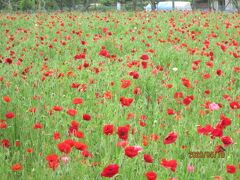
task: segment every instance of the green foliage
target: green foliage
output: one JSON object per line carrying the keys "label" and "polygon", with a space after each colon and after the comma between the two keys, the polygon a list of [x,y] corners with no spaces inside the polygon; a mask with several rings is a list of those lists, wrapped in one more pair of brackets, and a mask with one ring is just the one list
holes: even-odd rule
{"label": "green foliage", "polygon": [[115,0],[99,0],[99,4],[100,3],[107,6],[112,4],[116,2]]}
{"label": "green foliage", "polygon": [[49,10],[53,10],[58,9],[58,5],[56,1],[48,1],[50,2],[46,2],[46,9]]}
{"label": "green foliage", "polygon": [[240,11],[240,2],[237,0],[232,0],[232,2],[235,8],[239,11]]}
{"label": "green foliage", "polygon": [[19,9],[24,11],[28,10],[32,10],[35,9],[35,1],[33,0],[20,0],[19,3]]}

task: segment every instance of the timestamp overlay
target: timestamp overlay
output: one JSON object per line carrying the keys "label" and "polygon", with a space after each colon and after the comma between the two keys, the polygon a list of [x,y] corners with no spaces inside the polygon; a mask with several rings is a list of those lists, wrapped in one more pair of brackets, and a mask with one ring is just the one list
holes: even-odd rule
{"label": "timestamp overlay", "polygon": [[219,153],[212,151],[191,151],[188,153],[190,159],[191,158],[225,158],[225,153],[223,152],[217,152]]}

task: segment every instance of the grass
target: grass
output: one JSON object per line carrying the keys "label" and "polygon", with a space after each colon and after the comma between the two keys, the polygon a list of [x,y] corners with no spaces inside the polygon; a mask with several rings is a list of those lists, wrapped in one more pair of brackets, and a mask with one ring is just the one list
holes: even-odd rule
{"label": "grass", "polygon": [[[149,171],[155,171],[159,179],[177,178],[182,179],[213,179],[219,177],[226,179],[237,179],[239,175],[239,117],[240,90],[239,59],[240,55],[239,14],[208,13],[198,12],[161,12],[157,13],[135,12],[76,13],[26,14],[0,14],[0,62],[0,114],[1,124],[5,123],[8,127],[0,129],[0,140],[7,139],[10,144],[9,148],[3,145],[0,149],[0,173],[2,179],[101,179],[101,173],[108,164],[116,164],[120,167],[115,179],[146,179],[145,173]],[[218,136],[212,140],[210,131],[208,135],[202,135],[197,132],[197,125],[204,127],[207,123],[216,128],[222,114],[231,119],[231,124],[223,129],[223,136],[231,137],[233,143],[226,147]],[[59,151],[57,145],[67,139],[82,142],[88,146],[87,150],[92,153],[92,157],[83,157],[80,151],[72,147],[72,151],[67,156],[71,160],[65,165],[60,158],[65,155]],[[127,142],[129,146],[141,146],[143,150],[134,158],[127,157],[124,153],[124,149],[115,145],[122,140],[117,136],[117,127],[125,125],[130,125]],[[225,150],[225,158],[189,158],[189,152],[198,152],[213,151],[217,145],[221,145]],[[79,139],[73,136],[69,136],[68,132],[72,119],[80,124],[78,130],[84,132],[84,138]],[[49,168],[46,156],[53,153],[59,155],[59,166],[54,170]],[[177,165],[175,173],[159,164],[163,158],[177,160]],[[167,145],[163,143],[163,139],[172,131],[177,133],[176,141]],[[115,126],[114,134],[108,136],[103,133],[103,127],[107,123]],[[120,97],[134,98],[133,103],[127,107],[121,107]],[[210,110],[203,105],[207,102],[220,104],[219,110]],[[142,68],[141,54],[148,54],[147,68]],[[111,58],[98,55],[104,45],[111,56]],[[146,163],[143,159],[143,154],[150,154],[154,159],[153,163]],[[182,103],[185,96],[195,96],[188,106]],[[121,80],[131,80],[131,85],[127,88],[121,88]],[[237,172],[230,174],[226,169],[227,165],[234,165]],[[74,98],[82,98],[84,102],[75,106],[72,102]],[[66,113],[68,109],[75,109],[78,113],[74,116],[70,116]],[[21,164],[22,169],[13,171],[10,167],[17,163]],[[183,85],[182,78],[188,79],[191,85],[190,89]],[[128,74],[133,71],[139,72],[139,78],[135,79]],[[91,121],[84,121],[81,116],[86,113],[91,116]],[[196,70],[192,68],[195,60],[202,60]],[[175,92],[183,92],[183,97],[179,99],[174,98]],[[56,140],[52,137],[54,132],[60,132],[61,138]],[[83,53],[87,56],[83,59],[75,59],[75,55]],[[13,112],[15,117],[11,119],[4,116],[9,112]],[[63,108],[61,112],[54,111],[53,107],[58,105]],[[193,172],[187,172],[187,165],[195,166]],[[138,96],[132,92],[136,88],[140,88],[141,92]],[[109,99],[103,96],[106,92],[110,92],[113,97]],[[153,134],[158,135],[159,139],[155,141],[150,139]],[[171,115],[167,115],[167,109],[173,109],[175,113]],[[226,94],[232,98],[229,102],[222,97]],[[134,113],[134,118],[127,120],[128,113]],[[38,129],[33,128],[36,123],[41,123],[42,127]],[[238,104],[235,109],[229,107],[231,102]],[[77,88],[71,88],[73,83],[82,84]],[[211,43],[208,47],[204,44],[205,39]],[[10,103],[3,99],[7,96],[11,98]],[[216,70],[222,70],[221,76],[216,74]],[[12,62],[7,64],[6,58],[10,58]],[[33,153],[25,152],[32,147]],[[226,50],[221,50],[221,45],[226,46]],[[141,120],[142,115],[146,116],[147,120]],[[20,146],[15,145],[16,141],[20,141]],[[210,94],[206,94],[204,90],[210,90]],[[205,55],[212,52],[214,56]],[[214,66],[206,66],[207,62]],[[211,78],[203,78],[208,74]],[[82,41],[88,43],[83,46]],[[162,70],[156,68],[161,65]],[[148,143],[144,144],[144,137]]]}

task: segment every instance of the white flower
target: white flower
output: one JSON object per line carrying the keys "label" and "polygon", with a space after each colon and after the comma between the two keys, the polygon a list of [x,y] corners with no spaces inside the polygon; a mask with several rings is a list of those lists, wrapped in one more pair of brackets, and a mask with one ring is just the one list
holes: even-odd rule
{"label": "white flower", "polygon": [[171,69],[174,71],[177,71],[179,69],[175,67]]}

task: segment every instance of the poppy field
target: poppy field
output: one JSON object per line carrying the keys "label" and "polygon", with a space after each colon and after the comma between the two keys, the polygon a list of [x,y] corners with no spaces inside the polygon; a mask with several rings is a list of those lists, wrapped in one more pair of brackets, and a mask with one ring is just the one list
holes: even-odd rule
{"label": "poppy field", "polygon": [[220,180],[231,179],[237,180],[240,176],[240,148],[239,144],[240,130],[240,14],[230,14],[207,12],[119,12],[93,13],[64,12],[29,14],[20,13],[12,14],[0,14],[0,154],[0,179],[104,179],[108,178],[126,180],[136,179],[161,180],[185,180],[208,179]]}

